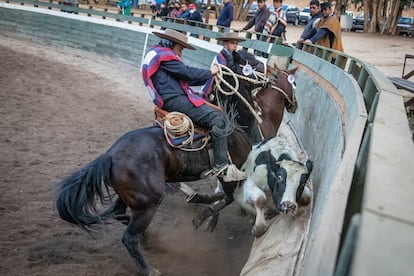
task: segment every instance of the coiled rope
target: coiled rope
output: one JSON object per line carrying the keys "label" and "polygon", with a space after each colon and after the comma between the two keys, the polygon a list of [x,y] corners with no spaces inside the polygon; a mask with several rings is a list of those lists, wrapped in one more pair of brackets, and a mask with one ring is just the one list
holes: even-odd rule
{"label": "coiled rope", "polygon": [[[185,146],[193,143],[194,135],[195,131],[194,129],[194,125],[191,119],[186,115],[180,112],[170,112],[165,116],[164,121],[164,134],[170,146],[186,151],[197,151],[205,147],[208,141],[208,137],[203,138],[203,143],[200,147],[196,148],[182,148]],[[188,136],[181,144],[177,146],[171,143],[171,139],[174,139],[186,137]]]}

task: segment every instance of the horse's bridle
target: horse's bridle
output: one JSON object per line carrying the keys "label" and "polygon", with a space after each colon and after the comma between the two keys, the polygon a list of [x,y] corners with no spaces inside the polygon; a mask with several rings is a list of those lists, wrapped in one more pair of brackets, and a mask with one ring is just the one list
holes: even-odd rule
{"label": "horse's bridle", "polygon": [[[240,99],[241,99],[250,110],[258,122],[261,123],[261,112],[260,108],[255,100],[254,100],[259,92],[265,87],[270,85],[274,89],[281,93],[285,98],[285,108],[289,111],[290,108],[295,106],[297,102],[294,91],[294,79],[293,82],[288,81],[292,87],[292,97],[290,98],[288,94],[282,89],[276,86],[276,79],[270,79],[264,75],[260,75],[260,79],[254,79],[234,73],[233,71],[224,65],[220,64],[216,64],[219,66],[219,71],[215,78],[217,83],[223,83],[230,88],[231,92],[226,92],[219,88],[219,90],[222,94],[229,95],[234,93],[238,95]],[[254,110],[250,105],[243,96],[240,95],[237,90],[238,86],[238,82],[237,78],[240,78],[259,86],[251,92],[254,103]],[[237,85],[234,85],[237,87],[233,87],[223,79],[223,74],[227,74],[232,76],[235,80]],[[277,73],[283,73],[288,79],[290,75],[286,71],[282,70],[278,70]],[[225,73],[223,72],[223,68],[227,72]]]}
{"label": "horse's bridle", "polygon": [[[289,76],[290,76],[286,71],[282,70],[278,70],[277,73],[281,73],[285,75],[292,88],[292,95],[290,99],[289,95],[284,90],[276,86],[276,81],[277,80],[273,79],[271,81],[272,88],[283,94],[285,98],[285,108],[288,109],[297,105],[297,102],[294,91],[295,90],[295,86],[294,77],[292,81],[289,80]],[[273,84],[274,82],[274,86]]]}

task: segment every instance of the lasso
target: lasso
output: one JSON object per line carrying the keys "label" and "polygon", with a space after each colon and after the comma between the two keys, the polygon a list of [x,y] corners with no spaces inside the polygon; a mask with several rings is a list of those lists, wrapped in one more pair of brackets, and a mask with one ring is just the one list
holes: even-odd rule
{"label": "lasso", "polygon": [[[259,115],[256,111],[244,97],[238,92],[239,86],[239,78],[245,80],[254,84],[257,84],[263,87],[269,82],[268,78],[263,74],[255,71],[256,76],[258,76],[258,79],[253,79],[236,73],[226,66],[222,64],[216,64],[219,69],[215,77],[216,87],[222,94],[227,96],[231,95],[236,94],[247,107],[253,115],[259,124],[261,124],[262,120]],[[224,75],[231,76],[234,80],[235,84],[234,87],[224,79]],[[222,88],[221,84],[230,89],[230,91],[226,91]]]}
{"label": "lasso", "polygon": [[[170,112],[165,116],[164,121],[164,134],[170,146],[186,151],[197,151],[205,147],[208,141],[207,137],[203,138],[204,140],[202,145],[198,148],[194,148],[188,149],[183,147],[193,142],[195,130],[194,129],[194,125],[191,119],[186,115],[180,112]],[[178,146],[172,144],[170,139],[186,137],[187,136],[189,137],[186,139]]]}

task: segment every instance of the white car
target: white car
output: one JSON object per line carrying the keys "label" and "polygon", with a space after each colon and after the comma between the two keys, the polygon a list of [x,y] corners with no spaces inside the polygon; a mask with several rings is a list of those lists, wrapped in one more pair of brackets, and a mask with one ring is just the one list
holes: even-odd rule
{"label": "white car", "polygon": [[309,7],[305,7],[299,14],[299,24],[303,23],[306,24],[307,24],[308,21],[311,17],[310,13],[310,9]]}

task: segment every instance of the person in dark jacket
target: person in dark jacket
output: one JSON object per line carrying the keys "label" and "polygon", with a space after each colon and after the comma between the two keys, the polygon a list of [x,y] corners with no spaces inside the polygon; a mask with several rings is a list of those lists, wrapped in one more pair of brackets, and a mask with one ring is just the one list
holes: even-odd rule
{"label": "person in dark jacket", "polygon": [[265,0],[258,0],[257,2],[259,8],[254,17],[251,18],[245,27],[242,28],[242,31],[246,31],[250,29],[250,28],[254,26],[254,32],[256,32],[257,39],[260,39],[261,34],[263,31],[265,25],[270,14],[269,10],[266,5]]}
{"label": "person in dark jacket", "polygon": [[311,18],[308,21],[298,41],[298,42],[302,42],[313,37],[317,31],[316,28],[322,16],[321,13],[320,8],[320,4],[318,0],[311,0],[309,4]]}
{"label": "person in dark jacket", "polygon": [[197,9],[195,4],[191,3],[193,4],[189,4],[188,9],[189,7],[189,14],[186,18],[186,20],[195,21],[195,22],[189,22],[189,25],[196,25],[196,22],[204,22],[203,21],[201,14]]}
{"label": "person in dark jacket", "polygon": [[344,52],[342,41],[341,28],[339,20],[337,16],[333,13],[330,2],[325,2],[320,5],[322,17],[318,23],[316,27],[316,33],[310,38],[305,40],[303,43],[316,44],[342,52]]}
{"label": "person in dark jacket", "polygon": [[218,176],[222,176],[224,182],[238,181],[246,179],[246,174],[238,169],[234,164],[230,164],[227,154],[228,149],[227,140],[227,135],[225,130],[226,124],[222,114],[207,104],[205,99],[195,93],[190,87],[190,85],[202,85],[219,71],[218,65],[212,65],[211,70],[191,67],[184,64],[180,59],[184,48],[194,50],[196,49],[187,42],[187,36],[174,30],[167,29],[163,32],[158,32],[154,31],[153,34],[161,38],[160,42],[156,45],[152,47],[145,57],[142,69],[142,75],[144,83],[154,102],[159,107],[170,112],[177,111],[185,114],[196,124],[209,129],[211,133],[213,147],[214,159],[213,173]]}
{"label": "person in dark jacket", "polygon": [[224,6],[220,13],[218,18],[217,21],[217,26],[225,27],[224,28],[224,32],[229,32],[231,23],[233,21],[234,13],[234,8],[232,3],[231,0],[223,0],[224,4]]}
{"label": "person in dark jacket", "polygon": [[169,10],[166,4],[166,2],[162,2],[160,8],[160,9],[161,10],[157,11],[156,16],[159,17],[164,17],[168,15]]}
{"label": "person in dark jacket", "polygon": [[180,18],[185,19],[190,15],[190,11],[186,2],[182,2],[181,5],[181,14],[177,17]]}

